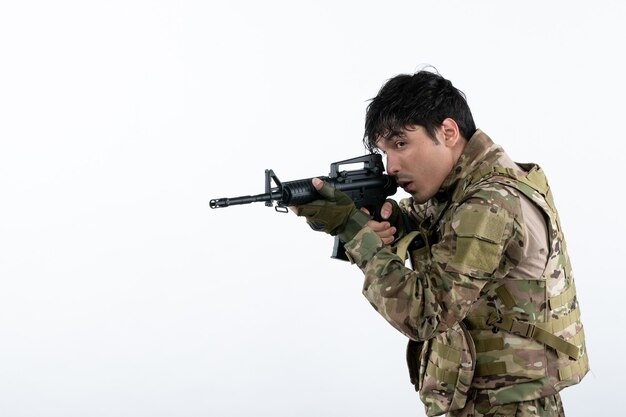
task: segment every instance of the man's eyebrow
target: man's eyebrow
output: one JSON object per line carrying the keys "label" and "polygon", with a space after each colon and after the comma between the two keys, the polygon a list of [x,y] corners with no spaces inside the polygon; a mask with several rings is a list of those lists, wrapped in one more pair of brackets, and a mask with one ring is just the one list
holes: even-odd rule
{"label": "man's eyebrow", "polygon": [[396,137],[403,138],[405,137],[405,133],[403,130],[391,129],[387,134],[382,137],[386,140],[391,140]]}

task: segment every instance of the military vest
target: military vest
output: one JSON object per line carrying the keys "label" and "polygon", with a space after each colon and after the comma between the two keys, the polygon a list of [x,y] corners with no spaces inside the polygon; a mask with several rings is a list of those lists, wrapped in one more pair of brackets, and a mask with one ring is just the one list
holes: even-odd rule
{"label": "military vest", "polygon": [[[407,350],[407,358],[411,380],[425,405],[427,415],[432,416],[463,408],[468,396],[478,392],[486,394],[493,405],[530,400],[554,394],[566,387],[580,382],[589,369],[580,312],[567,248],[548,183],[539,166],[519,164],[528,174],[522,177],[510,169],[497,166],[478,171],[465,180],[465,184],[442,214],[442,223],[450,220],[455,207],[463,203],[464,198],[485,184],[498,183],[516,189],[536,205],[543,213],[547,223],[550,254],[543,273],[535,279],[515,279],[508,277],[486,285],[481,297],[473,306],[464,320],[432,339],[422,342],[410,341]],[[410,253],[415,269],[425,267],[430,260],[429,232],[422,230],[418,233],[426,246]],[[405,253],[408,243],[417,233],[413,232],[398,245],[398,255]]]}

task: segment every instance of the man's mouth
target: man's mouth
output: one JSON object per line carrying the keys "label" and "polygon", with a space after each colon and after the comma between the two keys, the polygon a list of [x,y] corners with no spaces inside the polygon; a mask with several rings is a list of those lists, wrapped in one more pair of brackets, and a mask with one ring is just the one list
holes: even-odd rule
{"label": "man's mouth", "polygon": [[404,180],[399,180],[401,181],[397,181],[398,185],[406,191],[408,191],[408,187],[409,189],[412,184],[412,181]]}

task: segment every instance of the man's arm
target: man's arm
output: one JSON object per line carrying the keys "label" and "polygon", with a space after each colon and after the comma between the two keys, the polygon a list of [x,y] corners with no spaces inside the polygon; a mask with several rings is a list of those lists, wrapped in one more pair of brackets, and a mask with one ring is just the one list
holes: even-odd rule
{"label": "man's arm", "polygon": [[318,180],[312,183],[324,199],[294,208],[297,214],[306,217],[309,224],[313,229],[337,235],[346,243],[346,251],[351,260],[361,268],[365,276],[363,293],[378,312],[391,324],[410,338],[416,340],[426,340],[447,329],[464,318],[487,284],[503,277],[524,257],[519,243],[524,241],[523,231],[520,225],[520,198],[504,186],[495,183],[479,190],[452,211],[444,220],[439,241],[430,248],[430,265],[417,271],[407,268],[401,260],[370,225],[374,225],[365,214],[355,209],[354,204],[341,192]]}
{"label": "man's arm", "polygon": [[[502,187],[495,185],[491,188],[478,191],[473,197],[454,209],[453,213],[443,226],[440,240],[432,246],[430,266],[423,270],[414,271],[408,268],[369,224],[345,245],[348,256],[364,271],[365,279],[363,293],[378,312],[390,323],[409,338],[417,340],[426,340],[445,330],[465,317],[487,283],[503,278],[519,261],[522,255],[519,245],[510,243],[523,240],[522,230],[517,220],[519,199]],[[492,201],[502,201],[505,192],[507,209],[494,205]]]}

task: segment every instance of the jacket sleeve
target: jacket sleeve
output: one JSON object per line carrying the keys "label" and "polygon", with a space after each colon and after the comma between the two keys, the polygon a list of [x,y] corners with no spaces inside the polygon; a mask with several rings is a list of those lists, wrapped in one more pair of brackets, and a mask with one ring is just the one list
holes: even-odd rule
{"label": "jacket sleeve", "polygon": [[[441,237],[430,249],[428,266],[416,271],[406,267],[401,259],[368,227],[364,227],[345,247],[350,260],[361,268],[365,276],[363,293],[375,309],[394,327],[413,340],[427,340],[444,331],[465,317],[487,284],[499,280],[520,261],[524,236],[518,220],[519,206],[519,197],[502,190],[482,190],[460,205],[453,208],[442,224]],[[503,192],[509,194],[503,204]]]}

